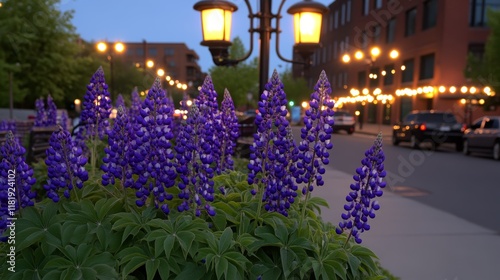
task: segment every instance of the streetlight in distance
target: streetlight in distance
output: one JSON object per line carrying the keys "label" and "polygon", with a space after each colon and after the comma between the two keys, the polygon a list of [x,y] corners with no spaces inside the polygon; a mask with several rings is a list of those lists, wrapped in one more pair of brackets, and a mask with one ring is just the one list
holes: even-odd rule
{"label": "streetlight in distance", "polygon": [[[329,9],[322,4],[311,0],[305,0],[291,6],[286,12],[294,16],[294,33],[295,43],[294,48],[302,57],[304,61],[296,61],[287,59],[282,56],[279,51],[279,42],[281,11],[286,0],[282,0],[276,14],[271,12],[272,4],[272,0],[260,0],[259,4],[260,10],[256,13],[253,12],[252,7],[249,0],[245,0],[250,20],[250,49],[243,57],[235,59],[230,59],[228,49],[231,45],[230,38],[232,15],[239,8],[234,4],[224,0],[203,0],[196,3],[193,8],[201,13],[203,41],[202,40],[201,45],[209,47],[214,64],[218,66],[228,66],[235,65],[249,58],[253,50],[253,33],[259,33],[260,54],[259,55],[259,89],[261,93],[269,78],[270,44],[271,33],[276,33],[276,53],[281,60],[292,63],[302,64],[307,66],[311,64],[310,57],[316,48],[320,47],[320,37],[322,17]],[[277,26],[272,27],[271,23],[274,18]],[[258,19],[258,25],[254,28],[254,20]]]}
{"label": "streetlight in distance", "polygon": [[101,53],[107,54],[107,59],[109,63],[110,67],[110,72],[111,84],[110,82],[111,87],[110,91],[112,100],[114,100],[114,93],[115,89],[114,80],[113,59],[113,55],[116,54],[120,54],[124,52],[125,50],[125,46],[122,42],[117,42],[113,44],[112,48],[108,48],[108,43],[104,42],[98,42],[96,45],[96,49]]}

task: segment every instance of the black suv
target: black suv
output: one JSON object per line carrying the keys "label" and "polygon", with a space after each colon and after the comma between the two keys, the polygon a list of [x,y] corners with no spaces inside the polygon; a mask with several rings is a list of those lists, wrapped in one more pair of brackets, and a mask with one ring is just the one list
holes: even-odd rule
{"label": "black suv", "polygon": [[451,113],[429,110],[431,111],[413,111],[406,116],[402,122],[394,125],[393,130],[392,141],[393,145],[397,145],[401,142],[410,142],[411,148],[419,148],[421,142],[427,142],[431,144],[431,148],[434,149],[443,143],[455,143],[456,151],[461,151],[463,147],[463,133],[466,127],[464,124],[458,122],[455,116]]}

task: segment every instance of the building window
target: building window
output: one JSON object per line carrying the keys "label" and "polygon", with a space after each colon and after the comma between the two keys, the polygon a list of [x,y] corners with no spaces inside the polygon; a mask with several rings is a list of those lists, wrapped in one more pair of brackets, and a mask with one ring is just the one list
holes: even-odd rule
{"label": "building window", "polygon": [[338,28],[339,18],[339,14],[337,9],[334,13],[334,28],[336,29]]}
{"label": "building window", "polygon": [[374,26],[373,26],[372,30],[369,30],[372,32],[373,42],[375,43],[379,43],[380,41],[381,30],[381,26],[378,24]]}
{"label": "building window", "polygon": [[148,55],[152,56],[156,56],[157,54],[157,49],[155,48],[148,48]]}
{"label": "building window", "polygon": [[470,0],[470,26],[486,26],[487,24],[487,10],[489,9],[496,10],[500,9],[500,0]]}
{"label": "building window", "polygon": [[434,74],[434,70],[435,58],[434,54],[429,54],[421,57],[420,62],[420,69],[419,78],[420,80],[427,79],[432,79]]}
{"label": "building window", "polygon": [[345,24],[346,12],[346,8],[345,4],[342,4],[341,9],[341,25],[344,25]]}
{"label": "building window", "polygon": [[168,62],[168,66],[173,67],[177,66],[176,65],[175,61],[172,60]]}
{"label": "building window", "polygon": [[174,55],[174,49],[170,48],[165,48],[164,50],[164,54],[167,55]]}
{"label": "building window", "polygon": [[411,82],[413,82],[414,70],[414,59],[408,59],[403,62],[402,69],[402,83]]}
{"label": "building window", "polygon": [[423,25],[423,30],[425,30],[433,27],[436,26],[438,9],[438,1],[436,0],[428,0],[424,2],[424,6]]}
{"label": "building window", "polygon": [[343,77],[343,73],[341,72],[339,72],[338,75],[337,83],[337,87],[340,88],[342,87]]}
{"label": "building window", "polygon": [[391,18],[388,22],[388,23],[386,27],[386,41],[387,43],[391,43],[394,42],[395,37],[396,19],[397,18]]}
{"label": "building window", "polygon": [[405,36],[410,36],[414,34],[415,34],[416,28],[416,19],[417,9],[415,8],[412,9],[407,11],[406,14],[406,21],[405,32]]}
{"label": "building window", "polygon": [[338,55],[338,45],[337,41],[334,41],[333,46],[333,55],[334,59],[337,59]]}
{"label": "building window", "polygon": [[375,9],[378,9],[382,7],[382,0],[375,0],[375,1],[374,5],[375,3]]}
{"label": "building window", "polygon": [[366,71],[360,71],[362,72],[358,72],[358,87],[361,89],[365,87],[366,87]]}
{"label": "building window", "polygon": [[142,48],[137,48],[136,51],[136,55],[143,56],[144,54],[144,49]]}
{"label": "building window", "polygon": [[370,87],[377,87],[379,86],[380,76],[380,69],[378,68],[373,68],[371,69],[370,70],[370,76],[369,74],[370,82]]}
{"label": "building window", "polygon": [[382,73],[384,78],[383,84],[386,86],[388,85],[392,85],[393,84],[395,71],[394,64],[389,64],[391,65],[386,65],[384,68],[384,72]]}
{"label": "building window", "polygon": [[332,31],[333,29],[334,17],[334,13],[331,13],[329,19],[329,31]]}
{"label": "building window", "polygon": [[370,0],[363,0],[363,8],[362,15],[368,15],[369,13],[370,4]]}
{"label": "building window", "polygon": [[351,0],[348,0],[347,3],[346,18],[346,22],[350,22],[351,18]]}

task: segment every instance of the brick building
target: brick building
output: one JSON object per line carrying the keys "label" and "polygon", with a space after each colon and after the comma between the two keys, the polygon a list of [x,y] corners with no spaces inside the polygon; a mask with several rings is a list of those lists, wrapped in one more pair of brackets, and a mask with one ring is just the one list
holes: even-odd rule
{"label": "brick building", "polygon": [[[316,51],[312,59],[313,64],[306,78],[311,85],[315,83],[321,70],[325,70],[332,85],[333,95],[338,100],[337,104],[351,111],[360,111],[364,122],[390,124],[402,119],[409,111],[420,109],[450,110],[462,121],[468,123],[480,116],[488,114],[500,116],[500,108],[488,105],[487,99],[495,94],[489,87],[489,82],[486,77],[482,83],[474,83],[464,75],[469,53],[480,56],[484,53],[484,47],[489,34],[489,29],[486,24],[486,11],[489,7],[500,8],[500,0],[335,0],[329,7],[329,13],[324,18],[321,41],[323,46]],[[354,58],[355,51],[360,51],[365,56],[359,60]],[[388,56],[393,49],[400,53],[395,59]],[[380,51],[379,55],[371,54],[370,50],[376,46]],[[350,54],[350,60],[347,64],[342,60],[345,54]],[[294,75],[300,75],[301,67],[294,67]]]}
{"label": "brick building", "polygon": [[197,86],[202,84],[204,76],[198,63],[199,57],[197,53],[193,50],[188,48],[185,43],[153,43],[144,41],[142,42],[123,42],[126,46],[125,55],[123,56],[123,60],[139,67],[145,67],[147,60],[152,60],[154,64],[150,71],[154,72],[159,69],[163,69],[165,72],[165,77],[168,76],[174,81],[179,81],[180,83],[197,87]]}

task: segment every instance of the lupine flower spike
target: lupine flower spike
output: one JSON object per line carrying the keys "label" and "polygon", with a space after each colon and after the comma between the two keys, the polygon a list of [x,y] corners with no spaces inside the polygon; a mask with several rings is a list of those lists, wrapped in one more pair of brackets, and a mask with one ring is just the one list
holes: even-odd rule
{"label": "lupine flower spike", "polygon": [[[333,109],[334,105],[334,101],[330,98],[331,88],[330,84],[324,71],[322,71],[312,93],[310,98],[309,107],[305,112],[304,121],[305,126],[301,130],[301,141],[299,145],[299,152],[297,166],[297,170],[295,173],[297,183],[303,183],[304,186],[302,192],[305,196],[305,201],[306,205],[310,194],[313,190],[315,186],[322,186],[324,183],[322,176],[325,172],[324,165],[329,164],[329,154],[328,150],[332,149],[331,136],[333,132],[334,119],[333,117],[334,113]],[[303,206],[303,218],[307,206]]]}
{"label": "lupine flower spike", "polygon": [[43,97],[41,97],[37,99],[36,98],[35,105],[36,114],[34,122],[34,127],[42,127],[46,126],[47,121],[47,117],[46,113],[44,100]]}
{"label": "lupine flower spike", "polygon": [[115,185],[115,178],[120,180],[123,187],[130,187],[133,185],[132,170],[129,160],[133,154],[130,149],[130,142],[135,132],[131,126],[129,118],[125,107],[122,104],[118,109],[117,116],[113,125],[113,127],[108,134],[108,146],[104,149],[105,153],[105,157],[103,159],[104,164],[100,168],[105,172],[102,176],[102,184],[105,186],[109,184]]}
{"label": "lupine flower spike", "polygon": [[92,172],[93,174],[97,165],[97,145],[100,139],[102,140],[109,128],[109,118],[111,111],[111,100],[107,85],[105,81],[104,73],[102,67],[99,67],[98,69],[91,78],[90,82],[87,86],[87,90],[83,102],[83,109],[81,115],[81,121],[84,126],[79,130],[80,132],[77,137],[79,146],[86,151],[85,141],[90,139],[90,160]]}
{"label": "lupine flower spike", "polygon": [[[84,167],[87,162],[86,158],[82,153],[81,148],[73,143],[70,133],[59,126],[59,129],[52,134],[49,141],[50,146],[46,151],[47,157],[45,161],[48,169],[48,175],[47,184],[44,185],[44,188],[47,192],[47,196],[55,202],[60,201],[59,190],[64,189],[63,194],[66,198],[70,198],[70,193],[75,187],[79,189],[83,188],[83,182],[88,181],[88,174]],[[77,200],[79,199],[77,194],[75,193]]]}
{"label": "lupine flower spike", "polygon": [[138,92],[137,87],[135,87],[132,92],[131,95],[131,106],[130,106],[128,114],[130,119],[134,124],[136,120],[136,118],[140,113],[142,100],[141,99]]}
{"label": "lupine flower spike", "polygon": [[213,187],[214,183],[211,179],[213,175],[213,170],[207,162],[207,158],[199,144],[200,134],[201,127],[205,125],[204,120],[206,119],[200,113],[196,103],[191,106],[186,122],[181,125],[176,144],[176,168],[181,180],[178,185],[180,190],[179,197],[184,200],[178,207],[178,212],[187,211],[193,208],[196,216],[200,216],[203,209],[211,216],[215,215],[215,209],[209,204],[213,199]]}
{"label": "lupine flower spike", "polygon": [[171,128],[172,120],[165,92],[161,86],[161,80],[157,78],[149,91],[147,96],[142,104],[140,115],[137,116],[137,125],[135,130],[135,141],[130,145],[134,152],[133,159],[133,172],[139,176],[133,186],[136,188],[137,206],[143,206],[149,197],[154,206],[161,209],[165,214],[169,214],[170,210],[166,201],[173,198],[172,194],[168,193],[167,189],[173,186],[177,175],[173,166],[174,154],[171,147],[171,141],[174,137]]}
{"label": "lupine flower spike", "polygon": [[223,128],[220,132],[221,134],[219,138],[221,143],[221,154],[220,167],[217,169],[221,172],[232,169],[233,165],[232,155],[234,154],[234,149],[236,145],[236,141],[239,135],[239,129],[238,120],[236,115],[233,101],[228,90],[226,88],[224,94],[224,98],[221,104],[221,123]]}
{"label": "lupine flower spike", "polygon": [[90,82],[87,86],[87,90],[83,102],[83,109],[81,115],[81,121],[86,125],[86,132],[88,137],[93,137],[97,136],[102,140],[109,126],[108,120],[111,110],[111,101],[108,86],[105,81],[104,72],[101,66],[98,69],[91,78]]}
{"label": "lupine flower spike", "polygon": [[36,193],[31,189],[36,180],[33,176],[33,170],[27,164],[24,159],[25,150],[20,144],[11,131],[6,134],[6,140],[0,148],[0,219],[0,237],[7,227],[7,219],[14,216],[20,208],[19,207],[23,208],[34,205],[34,200]]}
{"label": "lupine flower spike", "polygon": [[126,107],[124,99],[122,95],[123,94],[118,94],[117,98],[115,102],[116,109],[117,108],[119,108],[121,106]]}
{"label": "lupine flower spike", "polygon": [[57,107],[51,95],[48,95],[47,100],[46,114],[47,118],[47,126],[56,126],[57,124]]}
{"label": "lupine flower spike", "polygon": [[360,233],[370,230],[368,219],[375,217],[375,211],[379,210],[380,206],[374,198],[379,197],[383,195],[383,189],[387,184],[383,180],[386,175],[383,164],[385,157],[382,148],[382,136],[380,132],[373,146],[365,152],[365,158],[361,161],[362,166],[356,169],[357,174],[353,176],[355,183],[350,185],[351,191],[346,197],[347,202],[344,206],[345,213],[341,215],[343,221],[339,223],[338,227],[335,231],[339,234],[346,230],[350,231],[348,241],[350,237],[354,238],[355,242],[359,244],[363,240],[359,237]]}
{"label": "lupine flower spike", "polygon": [[[249,185],[256,184],[262,186],[258,191],[261,196],[260,203],[264,202],[264,208],[268,211],[273,211],[278,212],[286,216],[287,210],[297,194],[297,187],[292,180],[288,180],[289,153],[292,144],[288,134],[289,121],[286,118],[288,112],[286,107],[287,103],[285,92],[283,90],[283,85],[279,78],[277,71],[275,70],[269,82],[265,85],[265,89],[260,98],[258,105],[259,112],[256,117],[255,123],[257,127],[257,133],[254,134],[254,143],[250,148],[251,152],[250,157],[248,181]],[[254,190],[251,192],[255,195],[257,192]]]}

